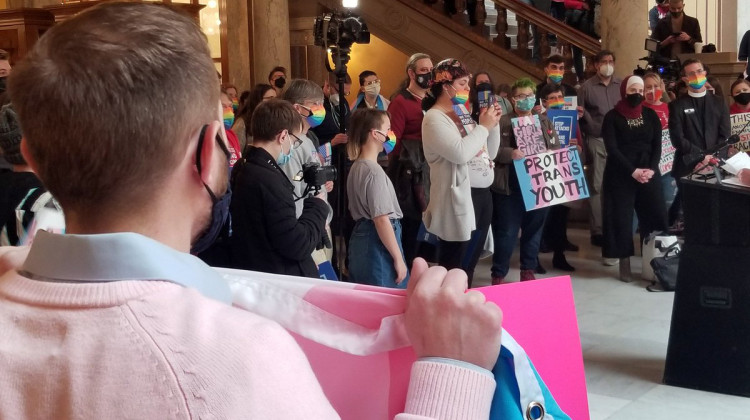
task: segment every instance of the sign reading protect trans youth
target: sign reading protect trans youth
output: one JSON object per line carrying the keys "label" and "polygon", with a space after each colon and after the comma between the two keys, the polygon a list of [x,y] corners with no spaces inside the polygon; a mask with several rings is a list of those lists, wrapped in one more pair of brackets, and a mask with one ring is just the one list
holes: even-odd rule
{"label": "sign reading protect trans youth", "polygon": [[577,148],[573,147],[528,156],[514,162],[525,206],[527,211],[533,210],[589,197],[589,190],[585,178],[583,168]]}

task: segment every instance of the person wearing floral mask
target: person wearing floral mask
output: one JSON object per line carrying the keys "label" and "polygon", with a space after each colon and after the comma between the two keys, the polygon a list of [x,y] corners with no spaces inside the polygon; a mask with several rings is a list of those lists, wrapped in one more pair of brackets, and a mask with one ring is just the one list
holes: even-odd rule
{"label": "person wearing floral mask", "polygon": [[358,108],[367,108],[383,110],[387,110],[390,103],[390,101],[380,94],[381,90],[381,81],[375,72],[368,70],[364,70],[359,76],[360,92],[356,100],[352,106],[352,111]]}
{"label": "person wearing floral mask", "polygon": [[[605,168],[607,155],[602,136],[602,124],[604,117],[615,105],[621,99],[620,90],[621,80],[614,75],[615,55],[611,51],[602,50],[594,57],[595,75],[582,84],[578,94],[578,104],[585,110],[580,122],[584,136],[587,164],[592,168],[589,178],[590,196],[589,201],[591,209],[590,222],[591,244],[597,246],[602,246],[602,215],[601,200],[603,175]],[[615,265],[618,260],[604,260],[605,265]]]}
{"label": "person wearing floral mask", "polygon": [[666,212],[659,174],[659,167],[662,145],[662,124],[656,113],[648,107],[643,107],[644,81],[640,76],[630,76],[623,81],[621,89],[622,98],[613,109],[605,117],[603,124],[603,134],[607,151],[607,163],[604,176],[603,190],[604,238],[602,253],[605,258],[619,259],[619,280],[630,283],[633,279],[630,268],[630,256],[634,255],[633,234],[633,212],[638,216],[641,238],[645,238],[653,231],[667,231]]}
{"label": "person wearing floral mask", "polygon": [[533,81],[527,78],[522,78],[513,83],[511,97],[514,111],[502,117],[500,121],[501,140],[495,163],[495,178],[491,188],[493,205],[493,216],[492,223],[494,246],[491,273],[493,285],[505,282],[510,266],[510,260],[518,237],[519,229],[521,233],[520,254],[521,263],[520,281],[535,280],[534,272],[537,267],[539,250],[544,222],[549,209],[545,208],[526,212],[513,161],[523,159],[526,155],[519,149],[513,129],[513,119],[521,117],[539,118],[541,135],[537,140],[547,150],[560,149],[560,141],[552,123],[545,115],[532,113],[536,101],[535,86]]}
{"label": "person wearing floral mask", "polygon": [[[465,106],[469,98],[469,84],[471,75],[460,61],[453,59],[446,59],[437,64],[433,71],[433,83],[421,104],[425,113],[422,129],[424,154],[430,168],[430,200],[423,215],[423,220],[426,230],[439,238],[437,263],[449,269],[462,267],[462,260],[472,234],[478,227],[474,206],[481,207],[483,212],[491,213],[491,196],[488,189],[493,180],[492,161],[496,155],[499,143],[498,123],[501,115],[499,107],[495,103],[480,111],[479,123],[475,124]],[[474,171],[474,165],[469,162],[475,162],[483,168]]]}
{"label": "person wearing floral mask", "polygon": [[[712,155],[706,155],[702,152],[728,138],[732,134],[728,107],[723,97],[707,94],[707,73],[702,63],[696,59],[688,59],[683,62],[681,70],[681,79],[687,86],[687,95],[680,96],[674,101],[669,103],[669,125],[671,141],[676,149],[672,175],[676,180],[691,173],[697,167],[702,167],[709,163]],[[678,191],[673,204],[669,211],[669,224],[672,225],[680,219],[680,201],[681,193],[678,186]],[[692,156],[706,156],[701,160],[696,161]]]}
{"label": "person wearing floral mask", "polygon": [[732,105],[730,107],[730,115],[750,112],[750,81],[743,79],[737,79],[731,86],[730,90],[733,101]]}
{"label": "person wearing floral mask", "polygon": [[353,282],[385,287],[406,288],[408,277],[401,239],[402,234],[400,221],[403,216],[392,182],[378,163],[378,157],[382,151],[387,154],[393,152],[397,139],[391,130],[390,119],[386,111],[369,108],[361,108],[354,111],[350,121],[350,140],[347,144],[347,152],[349,159],[353,162],[347,178],[347,189],[348,205],[352,218],[356,221],[348,247],[349,280]]}

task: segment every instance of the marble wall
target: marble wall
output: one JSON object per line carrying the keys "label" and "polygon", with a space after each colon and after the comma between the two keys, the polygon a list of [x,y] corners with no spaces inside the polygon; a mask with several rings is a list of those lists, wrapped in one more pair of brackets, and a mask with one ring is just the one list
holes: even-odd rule
{"label": "marble wall", "polygon": [[616,55],[615,74],[621,77],[631,74],[636,65],[645,63],[637,59],[646,56],[644,48],[644,40],[649,36],[647,14],[644,19],[643,11],[653,1],[645,0],[609,0],[602,2],[601,14],[602,42],[603,48],[613,51]]}

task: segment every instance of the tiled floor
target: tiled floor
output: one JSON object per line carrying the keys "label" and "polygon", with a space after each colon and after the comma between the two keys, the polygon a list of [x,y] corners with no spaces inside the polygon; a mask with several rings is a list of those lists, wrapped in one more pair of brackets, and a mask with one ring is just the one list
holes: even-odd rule
{"label": "tiled floor", "polygon": [[[572,275],[587,382],[591,420],[653,420],[657,419],[702,420],[750,420],[750,398],[738,397],[668,386],[661,383],[663,374],[674,293],[652,293],[645,290],[646,281],[637,281],[627,284],[616,280],[618,268],[601,265],[600,248],[590,246],[588,232],[580,229],[570,229],[569,238],[582,248],[578,253],[567,253],[569,262],[577,269]],[[489,284],[490,259],[484,259],[477,268],[475,281],[480,285]],[[568,274],[551,268],[551,254],[542,254],[540,260],[549,271],[546,277]],[[516,253],[511,264],[510,280],[518,280],[518,254]],[[634,276],[640,278],[641,267],[640,258],[633,257],[631,263]]]}

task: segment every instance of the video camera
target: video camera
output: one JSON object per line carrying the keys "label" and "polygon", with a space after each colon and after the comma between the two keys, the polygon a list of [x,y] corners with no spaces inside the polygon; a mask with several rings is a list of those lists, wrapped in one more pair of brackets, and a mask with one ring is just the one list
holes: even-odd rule
{"label": "video camera", "polygon": [[658,74],[667,86],[671,82],[677,82],[680,78],[680,64],[678,60],[673,60],[663,56],[659,52],[661,42],[654,39],[646,38],[644,49],[648,52],[648,56],[639,59],[647,62],[647,67],[644,69],[639,66],[634,70],[634,74],[641,76],[647,71],[651,71]]}
{"label": "video camera", "polygon": [[321,166],[320,164],[312,162],[304,163],[301,170],[302,172],[302,179],[308,186],[308,190],[313,190],[316,195],[327,181],[336,181],[338,176],[338,172],[336,168],[332,166]]}
{"label": "video camera", "polygon": [[316,17],[313,31],[314,39],[314,44],[330,51],[337,68],[348,63],[350,56],[351,47],[354,43],[367,44],[370,42],[370,33],[366,24],[362,18],[349,11],[337,11],[332,13],[326,13],[319,17]]}

